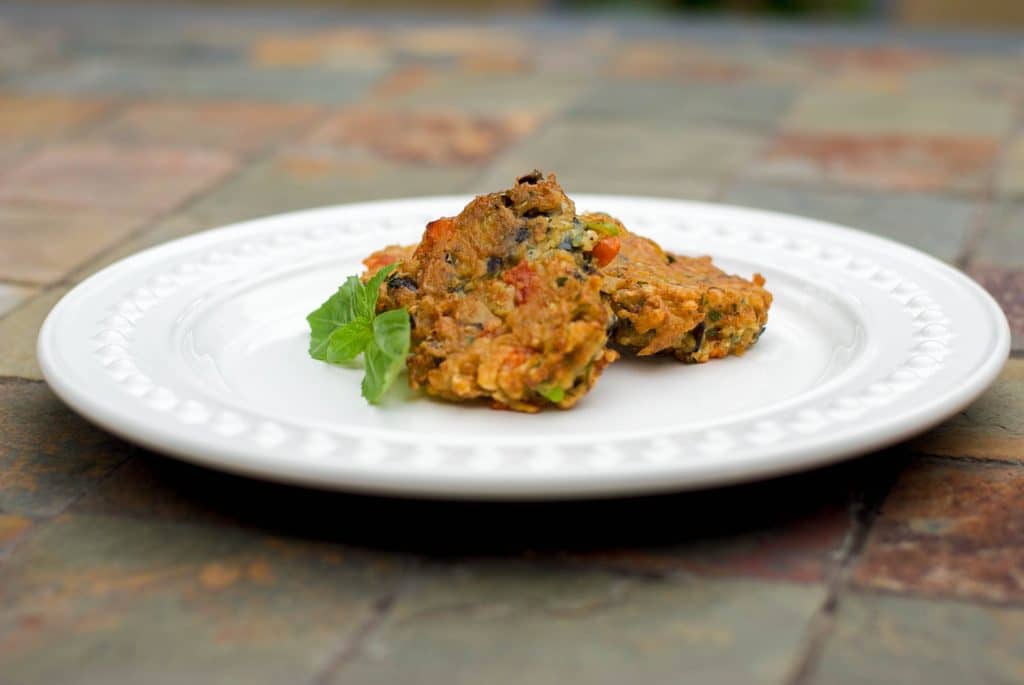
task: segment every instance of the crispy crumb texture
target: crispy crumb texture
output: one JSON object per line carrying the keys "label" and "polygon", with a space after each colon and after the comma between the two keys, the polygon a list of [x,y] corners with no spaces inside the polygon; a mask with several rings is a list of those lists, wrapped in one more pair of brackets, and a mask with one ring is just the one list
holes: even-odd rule
{"label": "crispy crumb texture", "polygon": [[670,352],[683,362],[703,362],[733,354],[741,355],[758,340],[766,324],[772,296],[764,287],[765,279],[758,273],[750,280],[727,274],[714,266],[709,256],[687,257],[666,252],[655,242],[631,232],[617,220],[605,214],[590,214],[581,217],[585,222],[602,221],[613,223],[619,228],[621,250],[616,259],[600,271],[604,279],[603,288],[618,319],[613,338],[616,344],[641,356]]}
{"label": "crispy crumb texture", "polygon": [[713,265],[710,257],[685,257],[665,251],[657,243],[632,232],[612,216],[601,213],[578,214],[553,177],[543,178],[538,172],[521,178],[507,191],[478,197],[458,216],[429,223],[419,246],[389,246],[366,257],[367,277],[388,264],[401,264],[381,288],[380,310],[406,306],[413,317],[413,348],[409,358],[410,384],[450,401],[488,397],[497,406],[532,412],[548,404],[569,408],[592,387],[603,368],[617,357],[615,348],[636,355],[671,354],[688,364],[745,352],[763,333],[772,299],[759,273],[750,280],[725,273]]}
{"label": "crispy crumb texture", "polygon": [[608,345],[608,331],[613,320],[590,249],[582,243],[583,230],[572,203],[552,175],[546,178],[536,172],[519,178],[510,190],[477,197],[457,216],[430,222],[414,252],[393,246],[371,256],[365,262],[371,272],[391,262],[402,262],[382,287],[379,308],[407,307],[413,320],[412,346],[408,362],[410,384],[432,395],[450,400],[488,399],[497,406],[530,412],[549,404],[568,409],[593,386],[604,367],[618,356]]}

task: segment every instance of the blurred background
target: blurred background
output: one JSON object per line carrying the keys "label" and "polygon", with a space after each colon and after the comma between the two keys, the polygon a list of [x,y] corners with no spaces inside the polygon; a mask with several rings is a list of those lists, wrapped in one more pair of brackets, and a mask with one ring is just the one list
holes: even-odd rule
{"label": "blurred background", "polygon": [[[684,14],[725,15],[792,18],[811,17],[844,20],[869,20],[891,22],[910,26],[965,25],[1003,27],[1024,23],[1024,4],[1015,0],[634,0],[453,0],[383,0],[379,2],[363,0],[181,0],[194,5],[306,7],[325,7],[370,10],[413,10],[423,12],[454,11],[489,12],[546,12],[575,13],[614,12],[622,14]],[[123,0],[123,4],[166,4],[169,0]]]}

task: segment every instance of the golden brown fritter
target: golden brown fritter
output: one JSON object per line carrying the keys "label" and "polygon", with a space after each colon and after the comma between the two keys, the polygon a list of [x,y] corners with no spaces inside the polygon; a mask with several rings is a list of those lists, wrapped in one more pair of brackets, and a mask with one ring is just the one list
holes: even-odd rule
{"label": "golden brown fritter", "polygon": [[609,327],[614,319],[601,291],[602,280],[596,273],[593,250],[575,214],[575,207],[551,175],[546,179],[536,172],[520,178],[510,190],[474,198],[457,217],[439,219],[428,224],[418,248],[390,247],[365,260],[370,273],[391,262],[402,262],[382,287],[378,309],[408,308],[413,323],[411,352],[408,361],[410,385],[451,401],[489,398],[499,406],[530,412],[550,404],[568,408],[590,389],[605,366],[618,356],[607,348]]}
{"label": "golden brown fritter", "polygon": [[[603,277],[602,288],[616,318],[612,339],[619,346],[642,356],[669,351],[684,362],[701,362],[734,354],[742,354],[757,341],[766,323],[772,296],[763,286],[764,280],[759,273],[749,280],[726,274],[712,264],[710,257],[685,257],[664,251],[657,243],[627,230],[621,222],[606,214],[592,213],[578,217],[584,225],[615,225],[619,246],[618,256],[597,271]],[[390,246],[370,256],[365,263],[372,272],[391,262],[409,260],[416,246]]]}
{"label": "golden brown fritter", "polygon": [[622,223],[606,214],[594,213],[580,216],[585,224],[606,223],[616,225],[621,249],[612,262],[600,270],[604,280],[603,289],[618,320],[613,335],[613,342],[642,356],[669,351],[684,362],[701,362],[734,354],[742,354],[757,341],[766,323],[772,295],[763,288],[765,278],[755,273],[751,281],[725,273],[713,265],[710,257],[683,257],[665,251],[655,242],[628,231]]}

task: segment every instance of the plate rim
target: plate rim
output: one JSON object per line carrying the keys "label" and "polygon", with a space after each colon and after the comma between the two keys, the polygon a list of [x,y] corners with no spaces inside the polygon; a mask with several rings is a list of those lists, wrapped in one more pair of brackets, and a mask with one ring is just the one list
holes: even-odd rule
{"label": "plate rim", "polygon": [[196,247],[232,232],[277,224],[298,223],[340,211],[380,210],[428,202],[457,204],[467,202],[471,195],[438,195],[342,204],[271,215],[220,226],[156,245],[118,260],[78,283],[55,304],[44,321],[37,340],[37,358],[45,380],[62,401],[94,423],[128,441],[197,465],[246,476],[324,489],[432,499],[522,500],[609,497],[700,489],[772,477],[828,465],[859,454],[883,448],[927,430],[968,406],[988,388],[1003,368],[1010,353],[1010,329],[1005,314],[991,295],[966,274],[917,248],[858,229],[808,217],[735,205],[650,196],[576,193],[575,203],[669,203],[698,210],[735,213],[749,220],[799,222],[898,253],[938,271],[985,306],[987,320],[994,324],[992,351],[961,387],[947,392],[893,419],[872,423],[872,429],[824,452],[813,443],[775,455],[771,450],[712,469],[694,470],[692,465],[675,474],[678,465],[669,465],[650,474],[635,474],[614,480],[582,470],[576,474],[560,474],[520,480],[485,473],[453,479],[427,473],[408,479],[384,472],[370,478],[363,470],[339,480],[337,468],[312,468],[309,463],[295,462],[293,470],[282,471],[279,460],[268,460],[253,452],[240,461],[238,453],[155,428],[148,422],[110,410],[62,375],[52,333],[69,303],[99,281],[188,244]]}

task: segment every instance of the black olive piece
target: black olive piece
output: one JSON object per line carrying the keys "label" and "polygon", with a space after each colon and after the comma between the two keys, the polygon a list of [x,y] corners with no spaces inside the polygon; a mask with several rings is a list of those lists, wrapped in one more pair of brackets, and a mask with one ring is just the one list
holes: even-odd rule
{"label": "black olive piece", "polygon": [[535,169],[530,173],[516,179],[516,184],[535,184],[539,182],[543,179],[543,173]]}
{"label": "black olive piece", "polygon": [[608,335],[611,336],[614,332],[617,326],[619,321],[618,317],[614,314],[612,314],[608,325],[606,330]]}
{"label": "black olive piece", "polygon": [[693,352],[697,352],[701,347],[703,342],[705,331],[705,327],[703,322],[701,322],[691,331],[691,335],[694,337],[695,345]]}
{"label": "black olive piece", "polygon": [[513,207],[513,201],[510,196],[506,193],[501,195],[501,200],[504,207],[509,208]]}
{"label": "black olive piece", "polygon": [[452,265],[456,264],[455,263],[453,256],[449,252],[445,252],[444,255],[444,260],[447,264]]}
{"label": "black olive piece", "polygon": [[673,255],[672,254],[668,254],[666,255],[668,264],[672,264],[676,262],[677,258]]}
{"label": "black olive piece", "polygon": [[521,243],[525,241],[529,238],[530,234],[530,230],[525,227],[519,227],[515,235],[515,240],[517,243]]}
{"label": "black olive piece", "polygon": [[500,271],[503,265],[503,261],[501,257],[492,256],[487,259],[486,267],[488,275],[494,275]]}
{"label": "black olive piece", "polygon": [[401,288],[407,289],[413,292],[418,292],[418,285],[411,277],[405,276],[392,275],[387,281],[387,284],[389,291]]}

